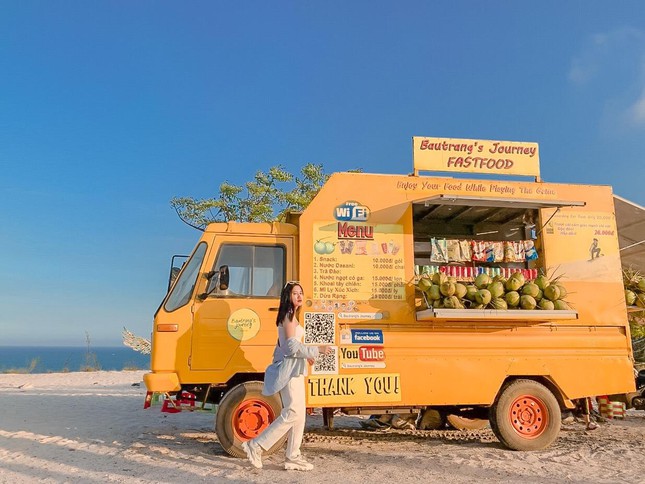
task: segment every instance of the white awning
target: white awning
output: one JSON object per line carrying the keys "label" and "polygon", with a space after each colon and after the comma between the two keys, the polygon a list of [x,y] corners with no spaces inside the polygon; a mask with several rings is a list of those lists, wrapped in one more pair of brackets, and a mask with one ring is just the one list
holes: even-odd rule
{"label": "white awning", "polygon": [[645,208],[637,204],[627,200],[617,195],[614,195],[615,212],[621,258],[623,269],[631,268],[645,275]]}
{"label": "white awning", "polygon": [[423,204],[427,207],[433,205],[459,205],[485,207],[528,209],[551,208],[578,206],[584,206],[586,202],[580,201],[568,201],[528,199],[501,198],[470,196],[440,194],[427,199],[413,202],[416,204]]}

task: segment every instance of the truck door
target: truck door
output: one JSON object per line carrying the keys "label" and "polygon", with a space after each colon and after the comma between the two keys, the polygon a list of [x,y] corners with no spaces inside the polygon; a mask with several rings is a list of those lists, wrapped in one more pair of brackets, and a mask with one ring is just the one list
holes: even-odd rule
{"label": "truck door", "polygon": [[[240,350],[251,355],[257,355],[258,346],[273,348],[277,337],[275,322],[281,289],[294,271],[293,260],[293,237],[259,236],[246,238],[244,243],[222,236],[213,261],[211,277],[206,291],[208,295],[195,303],[194,310],[190,366],[192,370],[220,370],[225,368],[235,353]],[[222,268],[228,273],[228,284],[220,284]],[[256,364],[265,365],[270,362],[270,351],[266,351],[268,360]],[[245,361],[246,370],[251,369]]]}

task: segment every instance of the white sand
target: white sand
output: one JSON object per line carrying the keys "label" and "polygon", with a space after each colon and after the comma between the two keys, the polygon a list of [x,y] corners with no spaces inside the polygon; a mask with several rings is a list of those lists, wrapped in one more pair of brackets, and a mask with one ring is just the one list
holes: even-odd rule
{"label": "white sand", "polygon": [[218,444],[213,429],[213,414],[207,413],[161,414],[159,406],[143,410],[145,390],[142,381],[143,371],[123,371],[30,375],[0,375],[0,482],[164,482],[179,483],[202,482],[331,482],[433,482],[452,483],[475,482],[639,482],[645,474],[645,412],[629,411],[627,419],[609,421],[593,432],[587,432],[581,424],[566,425],[553,447],[541,452],[515,452],[504,449],[488,430],[475,439],[456,431],[449,434],[413,431],[367,432],[357,430],[357,417],[336,418],[338,429],[330,433],[322,430],[322,419],[317,414],[309,418],[303,451],[316,468],[310,473],[286,472],[282,468],[283,455],[277,454],[266,459],[263,471],[253,470],[246,461],[229,457]]}

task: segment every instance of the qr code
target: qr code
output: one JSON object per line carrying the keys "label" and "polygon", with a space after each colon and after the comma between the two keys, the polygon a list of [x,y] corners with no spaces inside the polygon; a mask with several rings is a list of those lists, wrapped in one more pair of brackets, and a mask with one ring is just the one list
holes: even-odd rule
{"label": "qr code", "polygon": [[338,354],[337,347],[334,346],[331,353],[327,354],[320,354],[315,360],[311,373],[314,374],[338,374]]}
{"label": "qr code", "polygon": [[333,345],[335,342],[335,314],[331,312],[304,312],[304,329],[305,331],[304,344],[322,344]]}

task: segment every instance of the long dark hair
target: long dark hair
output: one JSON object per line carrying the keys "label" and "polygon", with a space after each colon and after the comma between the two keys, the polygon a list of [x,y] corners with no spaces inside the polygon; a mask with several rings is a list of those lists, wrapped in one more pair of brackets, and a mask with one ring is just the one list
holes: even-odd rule
{"label": "long dark hair", "polygon": [[297,282],[288,282],[284,287],[281,293],[280,298],[280,303],[276,320],[276,326],[280,326],[283,322],[286,316],[291,320],[292,320],[295,314],[295,308],[291,300],[291,294],[294,287],[298,286],[302,291],[302,286]]}

